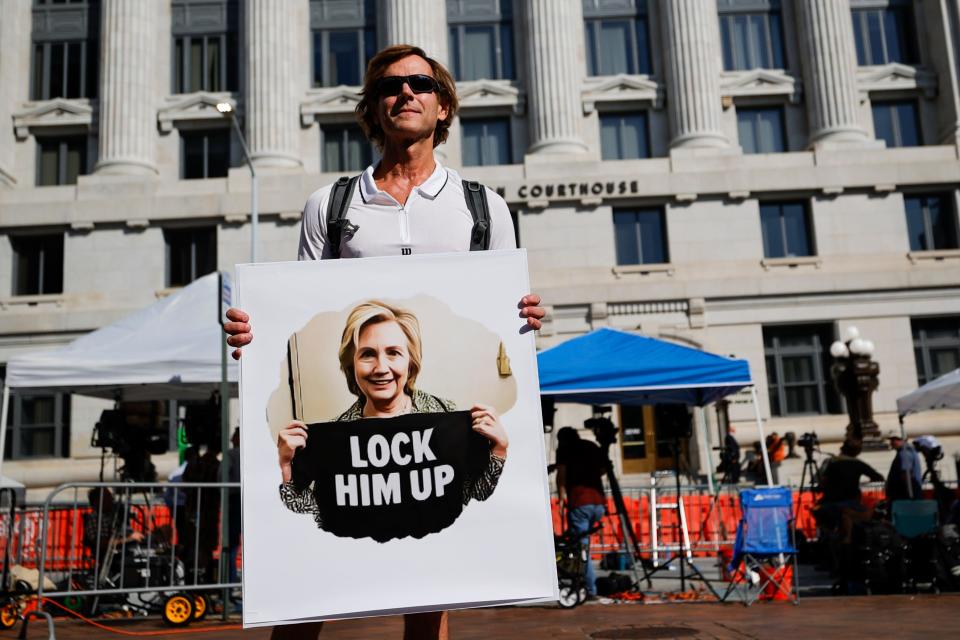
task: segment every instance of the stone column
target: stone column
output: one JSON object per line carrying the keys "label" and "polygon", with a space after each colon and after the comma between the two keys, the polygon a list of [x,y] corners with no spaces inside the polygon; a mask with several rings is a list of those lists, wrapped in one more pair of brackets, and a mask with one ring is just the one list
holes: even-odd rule
{"label": "stone column", "polygon": [[430,56],[444,65],[448,65],[449,53],[446,0],[404,0],[400,2],[393,0],[380,0],[378,13],[382,24],[381,31],[385,46],[397,44],[408,44],[420,47]]}
{"label": "stone column", "polygon": [[931,64],[938,74],[937,108],[938,118],[938,143],[954,145],[960,144],[960,4],[955,0],[935,0],[937,1],[924,3],[924,8],[931,52],[936,52],[931,58]]}
{"label": "stone column", "polygon": [[848,0],[807,0],[796,3],[804,84],[810,128],[810,147],[837,144],[861,144],[869,140],[868,135],[861,125],[858,115],[859,103],[856,81],[857,64],[850,7]]}
{"label": "stone column", "polygon": [[721,117],[720,75],[722,68],[716,0],[666,0],[660,8],[663,14],[665,48],[667,53],[666,76],[667,99],[671,124],[671,148],[728,147],[730,142],[722,132]]}
{"label": "stone column", "polygon": [[155,175],[156,119],[154,86],[157,73],[156,43],[158,16],[158,5],[152,2],[130,2],[126,0],[104,0],[102,5],[100,109],[99,124],[99,158],[95,171],[100,174]]}
{"label": "stone column", "polygon": [[246,134],[252,161],[257,168],[289,168],[301,166],[298,148],[298,128],[299,118],[297,97],[295,92],[297,73],[303,62],[302,52],[297,51],[295,34],[302,25],[297,24],[296,0],[246,0],[246,39],[248,55],[246,73]]}
{"label": "stone column", "polygon": [[0,19],[0,78],[4,79],[5,90],[0,93],[0,123],[6,123],[0,130],[0,188],[13,187],[17,182],[14,171],[14,158],[16,142],[12,125],[12,114],[16,111],[19,104],[28,98],[27,89],[29,82],[27,73],[29,69],[28,59],[30,48],[30,6],[24,3],[1,0],[2,19]]}
{"label": "stone column", "polygon": [[528,69],[527,75],[530,137],[529,153],[581,153],[588,150],[581,133],[583,114],[581,91],[585,70],[583,17],[581,0],[531,0],[526,4],[527,18],[526,48]]}

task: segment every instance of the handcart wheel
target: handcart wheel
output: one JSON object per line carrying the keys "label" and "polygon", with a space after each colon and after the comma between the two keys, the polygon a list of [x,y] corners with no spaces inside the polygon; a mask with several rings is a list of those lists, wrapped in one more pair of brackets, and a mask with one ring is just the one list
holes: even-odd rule
{"label": "handcart wheel", "polygon": [[558,603],[561,608],[568,609],[572,609],[581,603],[579,596],[578,589],[572,586],[562,586],[559,591]]}
{"label": "handcart wheel", "polygon": [[0,626],[4,629],[9,629],[13,627],[17,624],[19,617],[19,608],[16,602],[11,600],[0,606]]}
{"label": "handcart wheel", "polygon": [[193,612],[192,616],[194,621],[200,621],[205,618],[209,610],[209,603],[207,597],[201,593],[195,593],[193,596]]}
{"label": "handcart wheel", "polygon": [[168,625],[178,627],[187,625],[193,620],[194,606],[194,598],[188,594],[178,593],[166,598],[163,608],[163,616],[164,620]]}
{"label": "handcart wheel", "polygon": [[579,604],[586,602],[588,595],[586,587],[580,587],[577,593],[578,599]]}

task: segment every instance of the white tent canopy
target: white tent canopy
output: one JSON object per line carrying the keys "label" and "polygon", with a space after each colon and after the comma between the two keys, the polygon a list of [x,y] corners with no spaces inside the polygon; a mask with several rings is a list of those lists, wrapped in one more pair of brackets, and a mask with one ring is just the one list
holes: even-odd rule
{"label": "white tent canopy", "polygon": [[930,382],[910,393],[897,399],[898,412],[901,418],[909,414],[924,411],[938,409],[960,409],[960,369],[956,369]]}
{"label": "white tent canopy", "polygon": [[[123,401],[207,399],[220,384],[222,373],[221,351],[224,337],[219,321],[221,299],[218,273],[212,273],[195,281],[177,293],[164,298],[144,309],[82,337],[61,348],[15,356],[8,361],[0,418],[0,466],[2,459],[10,390],[59,391]],[[238,367],[231,359],[228,363],[228,380],[233,383],[237,381]],[[231,384],[231,392],[236,393],[236,385]]]}

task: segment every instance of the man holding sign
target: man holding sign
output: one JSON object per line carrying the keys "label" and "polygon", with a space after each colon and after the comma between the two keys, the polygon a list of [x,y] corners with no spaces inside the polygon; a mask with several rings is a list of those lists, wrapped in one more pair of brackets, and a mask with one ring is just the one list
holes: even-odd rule
{"label": "man holding sign", "polygon": [[[381,161],[350,182],[347,190],[332,184],[312,194],[304,207],[299,254],[301,260],[468,251],[475,248],[515,249],[514,230],[508,208],[502,198],[485,187],[479,188],[488,208],[486,221],[477,222],[476,197],[453,171],[437,164],[432,150],[445,140],[459,104],[451,73],[417,47],[396,44],[381,51],[370,60],[357,113],[363,131],[382,151]],[[447,638],[447,617],[445,613],[405,615],[406,639]],[[224,327],[235,358],[240,358],[241,348],[252,340],[250,317],[239,309],[230,309]],[[518,304],[525,330],[540,328],[544,314],[538,295],[525,295]],[[322,626],[318,623],[274,628],[273,638],[314,638]],[[282,467],[286,450],[291,461],[295,450],[306,443],[305,433],[288,433],[289,441],[279,443]],[[401,394],[387,411],[425,411],[414,396]],[[473,413],[474,430],[489,430],[497,417]],[[496,443],[489,455],[498,456]],[[338,221],[332,228],[328,223],[332,217]]]}

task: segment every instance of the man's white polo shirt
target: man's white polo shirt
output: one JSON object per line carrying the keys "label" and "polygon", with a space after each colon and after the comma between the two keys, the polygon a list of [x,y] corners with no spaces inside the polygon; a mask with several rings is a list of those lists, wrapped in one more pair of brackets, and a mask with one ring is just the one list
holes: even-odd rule
{"label": "man's white polo shirt", "polygon": [[[465,201],[461,178],[454,170],[445,168],[438,163],[436,169],[426,181],[413,189],[406,203],[401,205],[388,193],[377,188],[373,175],[373,166],[368,167],[357,182],[357,187],[345,217],[356,230],[350,234],[345,223],[341,246],[341,257],[348,258],[469,251],[473,219]],[[309,197],[304,207],[298,258],[302,260],[334,258],[326,244],[326,230],[328,199],[332,189],[330,185],[317,190]],[[490,249],[505,249],[516,248],[512,219],[505,201],[488,188],[486,192],[491,221]]]}

